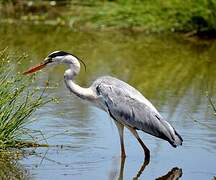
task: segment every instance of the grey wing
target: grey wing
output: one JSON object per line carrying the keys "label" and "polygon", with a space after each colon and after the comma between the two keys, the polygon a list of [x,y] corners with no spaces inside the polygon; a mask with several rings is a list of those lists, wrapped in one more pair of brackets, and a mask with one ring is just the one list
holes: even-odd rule
{"label": "grey wing", "polygon": [[137,99],[140,95],[140,93],[134,89],[131,90],[131,86],[123,82],[118,80],[120,82],[116,83],[100,82],[96,88],[98,94],[102,99],[111,117],[116,120],[121,122],[123,124],[136,129],[141,130],[145,132],[150,134],[168,141],[172,145],[175,147],[183,142],[180,136],[170,124],[162,118],[162,117],[158,112],[148,100],[144,98],[145,101]]}

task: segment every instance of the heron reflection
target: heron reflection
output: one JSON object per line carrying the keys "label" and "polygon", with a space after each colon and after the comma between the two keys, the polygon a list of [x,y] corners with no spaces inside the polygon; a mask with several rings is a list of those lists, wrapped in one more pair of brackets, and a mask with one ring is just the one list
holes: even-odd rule
{"label": "heron reflection", "polygon": [[[181,168],[175,167],[173,168],[164,175],[163,175],[159,177],[155,178],[155,180],[177,180],[182,176],[183,172]],[[144,159],[144,160],[139,169],[138,169],[136,174],[134,175],[133,180],[137,180],[141,178],[141,176],[148,165],[150,161],[149,159]],[[118,178],[117,178],[113,176],[109,179],[113,179],[124,180],[124,172],[125,162],[125,158],[121,158],[120,162],[120,166],[119,171]]]}

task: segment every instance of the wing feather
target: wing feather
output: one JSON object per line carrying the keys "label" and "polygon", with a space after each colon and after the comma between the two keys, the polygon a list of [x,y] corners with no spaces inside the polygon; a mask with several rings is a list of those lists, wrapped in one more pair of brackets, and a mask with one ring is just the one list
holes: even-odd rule
{"label": "wing feather", "polygon": [[108,109],[111,116],[116,120],[121,122],[121,123],[133,128],[140,130],[155,136],[166,140],[171,143],[174,147],[181,144],[182,140],[177,137],[175,129],[166,121],[162,117],[151,103],[141,95],[142,94],[131,86],[117,79],[113,78],[108,80],[106,79],[97,84],[97,91],[103,100]]}

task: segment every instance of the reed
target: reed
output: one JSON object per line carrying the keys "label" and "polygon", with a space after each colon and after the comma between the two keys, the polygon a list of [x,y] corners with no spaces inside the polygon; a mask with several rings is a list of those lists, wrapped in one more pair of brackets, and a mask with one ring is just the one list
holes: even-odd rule
{"label": "reed", "polygon": [[[16,73],[16,65],[12,62],[18,61],[15,63],[19,63],[24,58],[11,59],[5,51],[1,51],[0,54],[0,148],[17,147],[36,146],[36,142],[32,143],[32,136],[28,134],[25,126],[32,122],[29,117],[39,108],[51,101],[51,99],[46,96],[45,97],[45,93],[46,87],[42,93],[35,89],[31,88],[31,84],[35,81],[32,77],[23,77],[23,75],[19,73]],[[26,136],[29,136],[30,143],[26,142]]]}

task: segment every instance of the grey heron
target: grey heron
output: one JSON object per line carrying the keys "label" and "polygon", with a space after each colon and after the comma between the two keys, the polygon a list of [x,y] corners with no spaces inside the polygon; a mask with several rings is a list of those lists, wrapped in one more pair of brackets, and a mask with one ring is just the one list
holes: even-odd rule
{"label": "grey heron", "polygon": [[124,143],[124,127],[128,128],[129,130],[135,137],[143,148],[145,154],[145,158],[150,159],[150,151],[138,135],[137,130],[140,130],[157,137],[165,140],[169,142],[173,147],[177,147],[178,145],[182,145],[183,139],[177,132],[160,114],[150,101],[145,98],[139,91],[125,82],[116,78],[109,76],[104,76],[96,79],[90,87],[84,88],[75,83],[74,80],[75,76],[79,74],[80,70],[80,62],[85,65],[83,61],[76,56],[70,53],[62,51],[55,51],[48,55],[41,64],[35,66],[23,73],[26,74],[30,74],[39,70],[47,66],[61,64],[65,64],[69,65],[69,69],[65,71],[64,76],[64,80],[67,88],[73,93],[80,98],[90,102],[94,104],[94,105],[108,113],[114,121],[117,127],[120,139],[121,149],[121,156],[124,157],[126,156],[125,152]]}

